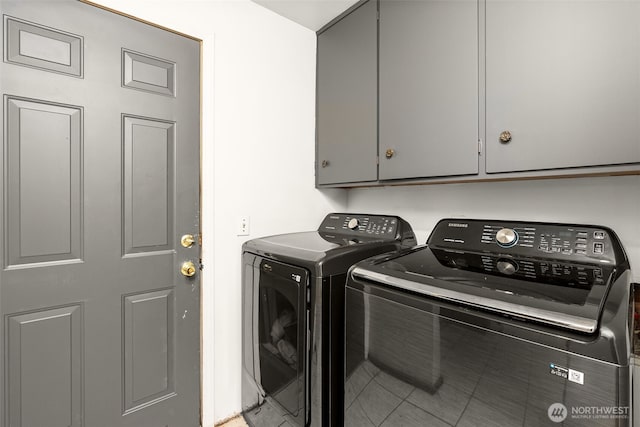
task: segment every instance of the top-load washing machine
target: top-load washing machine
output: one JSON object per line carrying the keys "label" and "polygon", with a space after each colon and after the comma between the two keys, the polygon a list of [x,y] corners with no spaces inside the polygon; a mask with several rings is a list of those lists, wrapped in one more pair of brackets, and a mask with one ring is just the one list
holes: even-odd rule
{"label": "top-load washing machine", "polygon": [[382,256],[357,263],[350,271],[346,291],[346,347],[345,424],[351,427],[391,426],[532,426],[629,426],[632,418],[630,361],[632,324],[630,265],[615,232],[602,226],[493,220],[446,219],[437,224],[426,244],[399,255]]}
{"label": "top-load washing machine", "polygon": [[250,425],[267,427],[284,426],[319,426],[326,427],[342,425],[342,396],[344,324],[344,292],[347,272],[351,265],[368,257],[411,247],[417,243],[410,225],[399,217],[374,215],[334,213],[326,216],[316,231],[285,234],[256,239],[246,242],[243,247],[243,340],[242,405],[244,417]]}

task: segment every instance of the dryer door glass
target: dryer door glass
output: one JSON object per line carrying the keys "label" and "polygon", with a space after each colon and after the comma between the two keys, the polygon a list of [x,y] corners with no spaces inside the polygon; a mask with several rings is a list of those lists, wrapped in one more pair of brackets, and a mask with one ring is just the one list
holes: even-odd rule
{"label": "dryer door glass", "polygon": [[259,296],[259,344],[260,382],[264,391],[286,409],[292,416],[304,418],[305,396],[305,369],[307,357],[306,345],[307,317],[307,296],[308,275],[306,270],[264,259],[260,265]]}

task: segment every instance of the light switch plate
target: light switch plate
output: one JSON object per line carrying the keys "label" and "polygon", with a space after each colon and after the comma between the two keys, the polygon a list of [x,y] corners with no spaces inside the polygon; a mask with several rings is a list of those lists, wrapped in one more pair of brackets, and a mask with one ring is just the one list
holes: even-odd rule
{"label": "light switch plate", "polygon": [[250,220],[249,216],[242,216],[237,218],[237,235],[240,236],[248,236],[250,233]]}

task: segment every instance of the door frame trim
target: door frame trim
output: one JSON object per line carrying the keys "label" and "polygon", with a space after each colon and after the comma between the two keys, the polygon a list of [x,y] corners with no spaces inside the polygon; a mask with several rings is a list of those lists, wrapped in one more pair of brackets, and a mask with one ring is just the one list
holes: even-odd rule
{"label": "door frame trim", "polygon": [[191,39],[198,42],[202,45],[202,39],[175,30],[152,22],[117,10],[94,2],[89,0],[77,0],[83,3],[119,15],[160,29],[166,31]]}

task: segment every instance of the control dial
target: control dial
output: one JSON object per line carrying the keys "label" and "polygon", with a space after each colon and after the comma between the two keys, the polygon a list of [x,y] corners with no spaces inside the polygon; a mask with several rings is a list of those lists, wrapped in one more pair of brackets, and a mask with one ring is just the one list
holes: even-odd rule
{"label": "control dial", "polygon": [[495,238],[498,244],[503,247],[508,248],[513,246],[517,243],[518,239],[518,235],[516,231],[512,229],[508,228],[501,228],[496,234]]}
{"label": "control dial", "polygon": [[496,266],[499,272],[506,275],[512,275],[518,271],[518,264],[514,261],[501,259],[497,262]]}
{"label": "control dial", "polygon": [[359,226],[360,225],[360,221],[356,218],[351,218],[353,219],[350,219],[347,225],[348,228],[352,230],[356,230]]}

